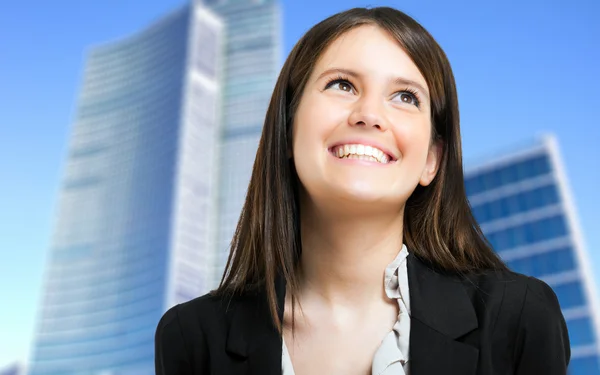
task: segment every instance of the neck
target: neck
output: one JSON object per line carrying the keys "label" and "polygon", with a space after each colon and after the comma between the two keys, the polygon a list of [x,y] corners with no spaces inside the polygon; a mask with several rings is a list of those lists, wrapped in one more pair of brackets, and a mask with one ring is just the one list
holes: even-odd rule
{"label": "neck", "polygon": [[300,261],[301,270],[300,281],[301,294],[308,295],[329,306],[368,306],[386,299],[383,285],[385,268],[395,258],[402,247],[403,209],[390,211],[379,211],[358,209],[354,213],[347,207],[343,211],[329,207],[322,209],[311,203],[303,202],[301,210],[301,227],[302,255]]}

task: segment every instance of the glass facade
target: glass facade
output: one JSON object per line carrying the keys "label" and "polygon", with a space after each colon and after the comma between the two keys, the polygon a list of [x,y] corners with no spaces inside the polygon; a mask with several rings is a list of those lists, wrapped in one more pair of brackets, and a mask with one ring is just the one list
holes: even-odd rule
{"label": "glass facade", "polygon": [[[203,10],[187,6],[160,20],[142,32],[123,40],[93,48],[88,55],[59,196],[58,210],[29,368],[30,375],[154,374],[154,334],[158,320],[168,306],[177,300],[177,294],[187,297],[201,290],[202,280],[189,281],[189,274],[197,270],[186,268],[187,263],[195,263],[209,252],[210,240],[203,227],[210,221],[213,179],[202,177],[214,160],[212,146],[217,135],[218,78],[215,69],[220,52],[219,45],[220,21]],[[198,227],[189,228],[193,220]]]}
{"label": "glass facade", "polygon": [[219,167],[218,224],[216,257],[213,271],[213,288],[219,284],[229,251],[229,246],[242,209],[268,105],[280,68],[280,12],[279,3],[275,0],[203,0],[205,4],[224,20],[227,37],[225,43],[226,62],[224,68],[223,94],[221,112],[222,120]]}
{"label": "glass facade", "polygon": [[548,283],[556,293],[568,326],[571,342],[572,358],[568,374],[575,375],[600,375],[599,324],[596,296],[587,254],[583,247],[555,138],[547,137],[531,147],[476,167],[467,169],[465,175],[465,185],[473,212],[488,240],[513,271],[536,277]]}
{"label": "glass facade", "polygon": [[175,188],[172,239],[169,255],[169,264],[166,300],[166,308],[181,303],[206,293],[211,286],[213,270],[216,259],[216,232],[218,208],[217,194],[220,130],[219,110],[221,101],[221,80],[222,66],[226,60],[223,49],[223,24],[218,16],[199,5],[194,8],[189,35],[187,77],[182,112],[181,131],[178,147],[178,169],[175,175]]}
{"label": "glass facade", "polygon": [[170,307],[203,294],[216,286],[224,267],[230,241],[241,210],[267,107],[279,68],[280,44],[279,6],[275,0],[197,0],[160,20],[142,32],[123,40],[93,48],[87,58],[59,199],[57,217],[29,369],[31,375],[132,375],[154,373],[153,338],[159,317]]}

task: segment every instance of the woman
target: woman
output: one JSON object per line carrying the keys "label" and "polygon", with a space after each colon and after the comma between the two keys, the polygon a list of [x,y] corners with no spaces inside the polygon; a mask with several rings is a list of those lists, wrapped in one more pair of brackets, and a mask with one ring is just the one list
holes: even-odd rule
{"label": "woman", "polygon": [[162,375],[189,374],[345,374],[477,375],[489,374],[565,374],[570,355],[566,325],[554,293],[543,281],[510,272],[485,240],[470,210],[463,182],[457,95],[452,71],[444,53],[428,32],[408,16],[392,8],[354,9],[334,15],[313,27],[295,46],[282,69],[270,103],[247,194],[222,282],[216,291],[168,310],[160,321],[156,335],[156,373]]}

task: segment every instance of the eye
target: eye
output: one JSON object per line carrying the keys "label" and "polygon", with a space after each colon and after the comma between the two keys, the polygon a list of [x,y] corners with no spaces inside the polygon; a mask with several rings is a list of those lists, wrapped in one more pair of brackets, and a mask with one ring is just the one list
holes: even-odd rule
{"label": "eye", "polygon": [[404,103],[413,105],[417,107],[417,109],[420,105],[420,102],[418,98],[417,93],[407,89],[407,90],[400,91],[396,96],[400,101]]}
{"label": "eye", "polygon": [[333,87],[334,89],[351,93],[354,91],[354,87],[352,85],[347,79],[340,77],[332,79],[326,84],[325,89],[326,90]]}

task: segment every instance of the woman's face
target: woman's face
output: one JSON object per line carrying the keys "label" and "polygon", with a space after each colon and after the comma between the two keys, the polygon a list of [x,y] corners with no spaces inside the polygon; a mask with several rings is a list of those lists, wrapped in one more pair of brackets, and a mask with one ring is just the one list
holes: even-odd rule
{"label": "woman's face", "polygon": [[332,42],[320,57],[306,85],[294,119],[293,132],[293,156],[299,179],[310,196],[317,201],[339,198],[345,201],[377,202],[402,206],[418,184],[428,185],[435,176],[440,150],[437,144],[430,147],[431,127],[429,91],[425,80],[414,63],[393,38],[376,26],[365,25],[353,29]]}

